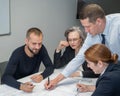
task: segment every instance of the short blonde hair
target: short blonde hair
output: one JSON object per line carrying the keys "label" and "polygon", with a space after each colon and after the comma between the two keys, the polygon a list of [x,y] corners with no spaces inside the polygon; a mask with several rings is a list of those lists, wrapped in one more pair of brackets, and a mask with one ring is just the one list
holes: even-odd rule
{"label": "short blonde hair", "polygon": [[42,35],[42,32],[39,28],[33,27],[29,29],[28,30],[26,34],[26,38],[29,38],[31,33],[33,33],[39,36]]}

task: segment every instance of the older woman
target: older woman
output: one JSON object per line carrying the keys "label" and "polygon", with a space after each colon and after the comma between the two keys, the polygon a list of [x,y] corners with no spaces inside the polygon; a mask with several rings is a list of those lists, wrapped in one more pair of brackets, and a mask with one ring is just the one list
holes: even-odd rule
{"label": "older woman", "polygon": [[[56,68],[60,68],[68,64],[69,60],[70,61],[76,56],[80,49],[84,41],[85,37],[85,36],[84,32],[81,31],[79,27],[76,27],[74,26],[66,30],[64,36],[65,34],[66,40],[59,41],[61,42],[59,44],[55,51],[54,56],[54,67]],[[84,71],[78,71],[72,74],[71,76],[74,76],[72,77],[76,76],[91,77],[97,77],[100,75],[98,74],[94,74],[94,73],[91,69],[87,67],[87,63],[85,61],[83,65],[82,66],[82,67]],[[65,50],[62,55],[62,52],[65,47]]]}
{"label": "older woman", "polygon": [[98,79],[96,83],[96,86],[91,85],[77,84],[77,86],[81,92],[84,92],[93,91],[93,92],[92,96],[120,96],[120,64],[115,64],[117,63],[118,55],[116,54],[112,54],[111,52],[105,45],[101,44],[96,44],[92,46],[86,50],[84,54],[85,54],[85,57],[88,64],[88,67],[92,69],[95,73],[100,74],[102,75],[98,78]]}

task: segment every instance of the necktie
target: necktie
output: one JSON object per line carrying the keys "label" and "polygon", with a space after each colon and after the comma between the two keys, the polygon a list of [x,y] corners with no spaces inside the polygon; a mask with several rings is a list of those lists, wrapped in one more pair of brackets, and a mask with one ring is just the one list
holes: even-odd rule
{"label": "necktie", "polygon": [[102,39],[101,43],[104,44],[105,44],[105,35],[103,34],[101,34]]}

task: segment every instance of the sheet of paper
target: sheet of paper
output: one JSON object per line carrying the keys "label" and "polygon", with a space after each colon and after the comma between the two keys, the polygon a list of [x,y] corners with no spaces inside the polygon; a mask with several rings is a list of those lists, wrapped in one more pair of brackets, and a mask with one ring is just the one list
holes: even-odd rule
{"label": "sheet of paper", "polygon": [[[39,83],[32,82],[32,80],[31,81],[30,76],[28,76],[26,77],[21,79],[18,81],[24,82],[29,81],[33,83],[35,85],[35,89],[34,87],[33,92],[29,93],[25,92],[22,91],[8,86],[4,84],[2,85],[0,85],[0,96],[56,96],[57,93],[57,96],[76,96],[77,92],[76,84],[78,83],[91,84],[95,84],[96,80],[96,79],[85,78],[77,77],[71,78],[67,78],[63,80],[60,82],[59,83],[55,89],[50,91],[45,89],[44,86],[44,85],[47,80],[47,78],[41,82]],[[92,92],[89,92],[85,93],[79,93],[79,95],[77,96],[91,96]],[[50,79],[54,79],[52,78],[56,77],[57,74],[59,74],[59,70],[58,73],[56,70],[56,73],[50,76]]]}

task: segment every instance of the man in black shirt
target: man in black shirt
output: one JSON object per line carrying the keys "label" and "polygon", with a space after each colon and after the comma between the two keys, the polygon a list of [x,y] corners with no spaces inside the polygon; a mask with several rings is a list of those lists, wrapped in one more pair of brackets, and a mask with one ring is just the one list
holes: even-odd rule
{"label": "man in black shirt", "polygon": [[54,67],[53,69],[53,65],[47,51],[45,47],[42,43],[43,39],[43,35],[40,29],[36,28],[30,28],[27,32],[26,36],[25,45],[24,45],[20,47],[15,50],[14,51],[11,56],[9,60],[8,64],[4,73],[2,77],[2,78],[1,82],[15,88],[22,90],[26,92],[30,92],[32,91],[34,87],[32,83],[30,82],[22,83],[16,80],[22,78],[29,75],[33,74],[39,71],[39,67],[42,61],[45,67],[45,70],[40,74],[35,75],[31,76],[31,80],[35,82],[40,82],[45,78],[53,73]]}

